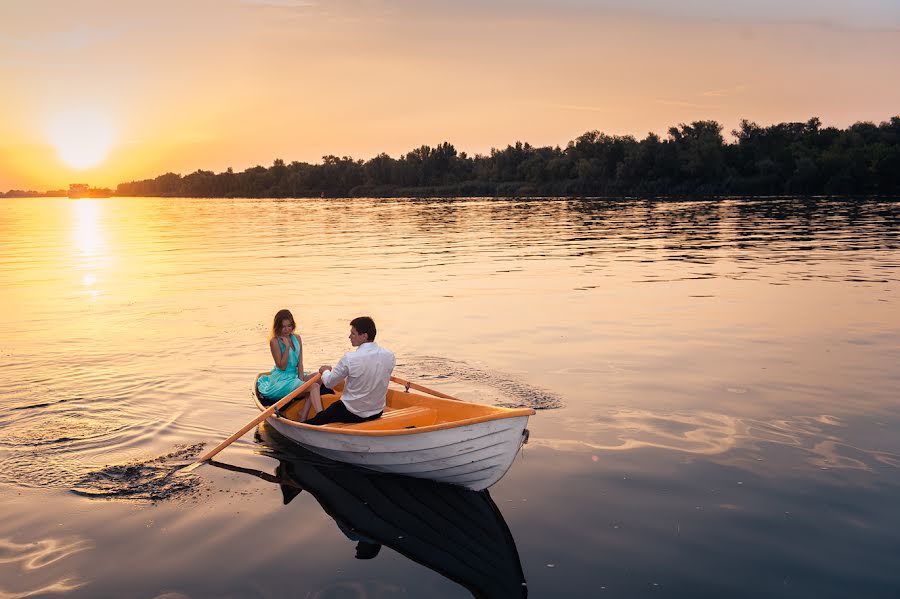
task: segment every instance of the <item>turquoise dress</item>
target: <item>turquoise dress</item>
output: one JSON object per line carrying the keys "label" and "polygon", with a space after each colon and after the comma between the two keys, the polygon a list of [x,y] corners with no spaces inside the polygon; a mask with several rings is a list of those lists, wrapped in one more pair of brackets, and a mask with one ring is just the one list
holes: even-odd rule
{"label": "turquoise dress", "polygon": [[[299,351],[299,346],[296,340],[292,335],[287,365],[284,370],[280,369],[275,365],[270,374],[259,377],[257,387],[263,403],[273,403],[302,385],[304,381],[298,377]],[[279,338],[278,343],[282,352],[286,349]]]}

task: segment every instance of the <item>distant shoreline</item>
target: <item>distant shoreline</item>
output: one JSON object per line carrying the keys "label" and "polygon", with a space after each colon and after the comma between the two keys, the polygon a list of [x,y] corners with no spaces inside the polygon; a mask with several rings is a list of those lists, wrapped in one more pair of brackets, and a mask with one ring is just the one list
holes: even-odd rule
{"label": "distant shoreline", "polygon": [[67,197],[67,192],[64,190],[57,190],[41,192],[31,190],[27,191],[21,190],[11,190],[6,193],[0,192],[0,198],[32,198],[55,197]]}
{"label": "distant shoreline", "polygon": [[[881,123],[858,122],[845,129],[822,126],[818,118],[763,127],[745,120],[731,134],[735,141],[727,144],[717,121],[700,121],[671,127],[665,140],[652,133],[642,140],[589,131],[562,147],[537,147],[521,142],[473,158],[446,141],[434,147],[423,145],[396,159],[383,153],[367,161],[327,155],[320,164],[275,160],[270,167],[256,166],[237,173],[230,168],[221,173],[199,170],[184,176],[171,172],[149,179],[119,184],[112,195],[119,197],[277,198],[500,197],[640,197],[893,196],[900,195],[900,115]],[[66,194],[62,191],[28,192],[14,189],[1,197],[53,197]]]}
{"label": "distant shoreline", "polygon": [[[745,200],[774,201],[783,200],[806,201],[893,201],[900,202],[900,193],[895,194],[830,194],[808,195],[799,194],[755,195],[748,194],[704,195],[703,194],[618,196],[534,195],[464,195],[455,196],[441,195],[420,195],[348,196],[318,197],[314,196],[270,197],[230,196],[215,197],[205,196],[167,195],[113,196],[106,198],[77,198],[80,199],[127,199],[152,198],[177,200],[181,199],[226,200],[342,200],[365,199],[392,200],[503,200],[546,201],[565,200],[569,201],[630,202],[638,201],[651,202],[711,202],[735,200]],[[0,199],[26,199],[67,198],[66,194],[58,195],[39,195],[5,196],[0,192]]]}
{"label": "distant shoreline", "polygon": [[185,176],[169,173],[147,180],[119,184],[116,196],[248,197],[522,197],[723,196],[900,195],[900,115],[878,125],[861,121],[843,130],[823,126],[817,117],[801,123],[785,123],[764,127],[745,120],[731,134],[735,142],[726,144],[719,122],[699,121],[670,128],[666,140],[652,134],[640,141],[630,136],[610,136],[597,131],[587,132],[562,147],[535,147],[521,141],[486,155],[469,156],[446,141],[434,147],[423,145],[396,159],[383,153],[367,161],[326,155],[320,165],[276,159],[270,168],[257,166],[238,173],[229,168],[221,173],[199,170]]}

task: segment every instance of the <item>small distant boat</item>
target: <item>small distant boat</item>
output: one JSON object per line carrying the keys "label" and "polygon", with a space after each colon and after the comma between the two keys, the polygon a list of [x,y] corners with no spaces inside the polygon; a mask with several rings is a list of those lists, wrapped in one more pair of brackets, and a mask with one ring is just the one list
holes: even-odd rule
{"label": "small distant boat", "polygon": [[108,188],[92,188],[87,184],[78,183],[74,184],[70,184],[67,196],[72,199],[87,198],[107,198],[112,197],[113,191]]}
{"label": "small distant boat", "polygon": [[[333,460],[356,465],[372,470],[428,479],[462,486],[476,491],[488,488],[505,475],[521,447],[528,439],[527,420],[535,411],[530,408],[505,408],[429,396],[391,388],[387,393],[385,414],[379,419],[356,424],[335,423],[322,426],[313,426],[298,422],[302,401],[298,401],[267,419],[268,423],[285,437],[318,454]],[[325,408],[340,399],[340,386],[334,394],[321,397]],[[268,408],[261,403],[254,381],[252,398],[262,412]]]}

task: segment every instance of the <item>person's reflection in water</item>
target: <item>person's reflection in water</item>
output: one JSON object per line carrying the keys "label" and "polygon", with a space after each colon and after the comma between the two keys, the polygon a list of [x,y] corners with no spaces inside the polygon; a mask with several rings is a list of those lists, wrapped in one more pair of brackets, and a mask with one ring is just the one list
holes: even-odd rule
{"label": "person's reflection in water", "polygon": [[345,536],[352,541],[357,541],[355,558],[363,560],[367,559],[371,559],[377,556],[381,549],[381,544],[359,533],[342,521],[334,519],[338,526]]}
{"label": "person's reflection in water", "polygon": [[287,505],[298,495],[303,491],[299,484],[287,484],[283,481],[291,480],[287,474],[289,467],[287,463],[283,461],[280,461],[275,471],[275,477],[274,481],[279,483],[283,498],[283,504]]}
{"label": "person's reflection in water", "polygon": [[[362,560],[372,559],[377,556],[383,545],[370,538],[363,535],[341,520],[332,516],[338,527],[347,538],[358,543],[356,547],[355,558]],[[284,505],[288,504],[303,491],[299,484],[289,476],[290,467],[288,463],[282,460],[276,468],[275,476],[279,483],[283,498]],[[286,481],[291,481],[289,485]]]}

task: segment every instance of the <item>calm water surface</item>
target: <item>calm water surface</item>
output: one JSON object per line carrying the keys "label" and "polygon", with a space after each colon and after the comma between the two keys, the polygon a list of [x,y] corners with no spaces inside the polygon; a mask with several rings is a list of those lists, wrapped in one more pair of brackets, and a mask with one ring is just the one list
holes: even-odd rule
{"label": "calm water surface", "polygon": [[[101,200],[34,199],[0,202],[0,597],[522,597],[896,597],[900,590],[900,202],[734,200],[711,202],[453,200],[220,200],[116,198]],[[293,449],[264,425],[188,478],[169,477],[172,470],[256,416],[248,392],[255,374],[272,367],[266,337],[271,317],[281,306],[293,309],[303,338],[307,369],[336,360],[347,349],[348,320],[369,313],[379,325],[378,341],[398,354],[397,374],[473,401],[540,408],[529,424],[531,440],[504,479],[483,494],[345,468]]]}

